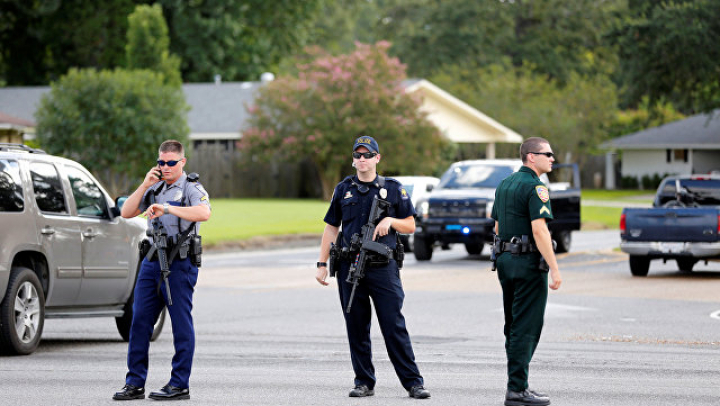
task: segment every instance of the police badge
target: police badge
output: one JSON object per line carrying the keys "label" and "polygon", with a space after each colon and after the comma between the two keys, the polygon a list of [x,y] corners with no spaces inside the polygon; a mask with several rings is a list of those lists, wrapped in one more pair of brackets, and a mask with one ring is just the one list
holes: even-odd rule
{"label": "police badge", "polygon": [[381,188],[379,192],[379,194],[382,199],[386,199],[387,195],[387,190],[385,188]]}

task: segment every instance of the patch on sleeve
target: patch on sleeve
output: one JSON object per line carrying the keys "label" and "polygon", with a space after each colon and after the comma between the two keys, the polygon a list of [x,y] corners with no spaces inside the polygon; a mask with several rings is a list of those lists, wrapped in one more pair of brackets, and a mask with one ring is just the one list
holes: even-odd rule
{"label": "patch on sleeve", "polygon": [[204,198],[207,198],[207,193],[203,187],[203,186],[198,183],[196,183],[195,186],[198,191],[202,194]]}
{"label": "patch on sleeve", "polygon": [[546,205],[543,205],[539,212],[541,214],[545,213],[549,215],[552,215],[549,209]]}
{"label": "patch on sleeve", "polygon": [[545,186],[539,185],[535,187],[536,192],[538,196],[543,203],[546,203],[549,199],[549,192],[548,190]]}
{"label": "patch on sleeve", "polygon": [[401,193],[401,197],[404,201],[405,200],[409,199],[409,196],[407,192],[404,187],[401,187],[400,191]]}

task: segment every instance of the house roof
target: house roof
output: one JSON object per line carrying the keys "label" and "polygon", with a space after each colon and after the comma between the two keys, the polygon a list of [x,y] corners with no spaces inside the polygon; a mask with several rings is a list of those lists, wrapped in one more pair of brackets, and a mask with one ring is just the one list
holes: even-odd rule
{"label": "house roof", "polygon": [[28,120],[26,120],[6,114],[0,111],[0,128],[5,127],[10,127],[19,129],[23,129],[27,127],[34,127],[36,124]]}
{"label": "house roof", "polygon": [[695,115],[691,117],[623,136],[606,142],[602,146],[607,148],[624,150],[633,149],[720,149],[720,108],[711,113]]}
{"label": "house roof", "polygon": [[[245,106],[252,103],[262,82],[224,82],[220,83],[191,83],[182,85],[188,105],[192,106],[188,114],[188,122],[191,132],[190,139],[237,139],[249,116]],[[507,142],[521,143],[523,138],[518,134],[424,79],[408,79],[402,83],[408,92],[422,91],[424,98],[423,109],[428,112],[428,119],[434,123],[449,140],[456,142],[484,143]],[[50,91],[50,87],[0,87],[0,110],[21,119],[32,121],[42,95]]]}

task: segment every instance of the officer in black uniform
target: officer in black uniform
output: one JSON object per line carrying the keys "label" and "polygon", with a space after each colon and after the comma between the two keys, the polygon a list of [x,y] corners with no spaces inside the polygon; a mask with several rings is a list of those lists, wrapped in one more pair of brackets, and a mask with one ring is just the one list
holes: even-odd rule
{"label": "officer in black uniform", "polygon": [[520,170],[502,181],[496,190],[495,201],[491,215],[495,222],[496,243],[494,247],[498,274],[503,293],[508,379],[505,406],[542,405],[550,404],[549,396],[528,388],[528,367],[540,338],[548,292],[548,269],[552,280],[549,287],[554,290],[560,288],[561,278],[546,221],[553,219],[548,189],[538,177],[552,170],[554,156],[547,140],[537,137],[527,139],[521,146],[520,153],[523,164]]}
{"label": "officer in black uniform", "polygon": [[[370,300],[372,298],[390,359],[403,386],[413,398],[430,398],[430,393],[423,387],[424,382],[416,364],[404,317],[401,312],[404,296],[397,263],[394,258],[384,265],[370,265],[357,287],[350,314],[345,312],[353,285],[346,282],[350,266],[349,258],[342,259],[337,273],[338,289],[350,345],[351,359],[355,375],[354,388],[349,392],[350,397],[373,396],[376,379],[371,358],[370,323],[372,310]],[[384,244],[396,252],[397,232],[412,234],[415,228],[415,211],[407,193],[399,182],[377,175],[376,166],[381,160],[378,144],[371,136],[359,136],[353,145],[353,165],[356,169],[356,175],[348,177],[336,186],[330,206],[324,220],[327,224],[323,234],[316,276],[316,280],[323,285],[328,285],[327,279],[328,273],[327,263],[332,242],[336,241],[341,225],[344,238],[340,243],[342,247],[347,247],[352,236],[360,232],[363,225],[367,224],[374,197],[385,199],[391,204],[388,215],[377,224],[374,240]]]}
{"label": "officer in black uniform", "polygon": [[[152,392],[149,397],[158,400],[189,399],[189,381],[195,344],[194,326],[191,313],[194,288],[197,281],[200,248],[198,235],[199,223],[209,219],[211,212],[208,194],[196,178],[190,177],[182,170],[186,162],[182,145],[179,141],[169,140],[162,143],[159,149],[158,165],[149,171],[140,187],[128,198],[122,207],[121,214],[124,218],[131,218],[143,213],[147,216],[149,228],[153,219],[159,218],[167,232],[169,244],[167,251],[168,257],[176,244],[181,246],[170,266],[169,284],[172,305],[167,306],[171,318],[175,351],[172,361],[172,373],[168,384],[156,392]],[[128,348],[126,384],[122,390],[114,394],[113,399],[118,400],[141,399],[145,397],[144,388],[148,367],[148,350],[154,324],[163,308],[168,303],[165,282],[161,282],[160,265],[156,255],[149,259],[143,259],[137,279],[134,294],[133,315]],[[150,193],[155,194],[155,204],[150,204]],[[183,241],[179,241],[184,233],[187,237]]]}

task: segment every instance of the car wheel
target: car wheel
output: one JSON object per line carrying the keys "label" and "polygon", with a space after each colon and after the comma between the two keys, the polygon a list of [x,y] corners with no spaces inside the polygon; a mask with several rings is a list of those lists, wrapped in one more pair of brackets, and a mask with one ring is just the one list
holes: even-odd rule
{"label": "car wheel", "polygon": [[630,255],[629,262],[631,272],[633,276],[647,276],[649,269],[650,260],[648,257],[640,256],[634,256]]}
{"label": "car wheel", "polygon": [[691,258],[678,258],[676,260],[678,267],[681,272],[692,272],[694,266],[698,261],[697,259]]}
{"label": "car wheel", "polygon": [[433,251],[432,242],[428,241],[422,237],[415,237],[414,246],[414,253],[416,260],[421,261],[426,261],[431,259]]}
{"label": "car wheel", "polygon": [[[124,312],[123,316],[115,318],[117,328],[124,342],[128,342],[130,337],[130,331],[133,315],[133,309],[134,295],[131,296],[124,308]],[[163,307],[154,325],[154,329],[150,341],[155,341],[161,334],[166,316],[167,311],[167,307]]]}
{"label": "car wheel", "polygon": [[571,243],[572,239],[570,231],[559,231],[553,235],[553,240],[555,240],[557,244],[555,253],[565,253],[570,251]]}
{"label": "car wheel", "polygon": [[479,243],[465,243],[465,247],[468,254],[471,255],[480,255],[483,249],[484,245],[485,244],[481,242]]}
{"label": "car wheel", "polygon": [[44,293],[37,275],[31,269],[24,267],[13,267],[4,300],[0,306],[0,350],[4,353],[22,355],[26,355],[34,352],[40,342],[44,325],[45,305]]}

